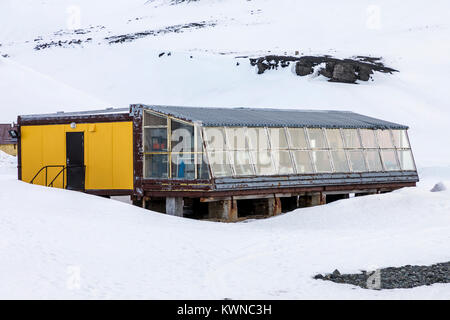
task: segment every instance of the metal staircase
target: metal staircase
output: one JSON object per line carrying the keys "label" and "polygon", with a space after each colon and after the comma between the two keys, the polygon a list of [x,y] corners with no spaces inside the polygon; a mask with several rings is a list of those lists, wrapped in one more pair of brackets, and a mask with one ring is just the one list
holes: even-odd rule
{"label": "metal staircase", "polygon": [[[83,165],[70,165],[66,166],[62,165],[46,165],[48,166],[43,166],[35,175],[29,183],[34,184],[35,180],[39,177],[42,172],[45,172],[45,186],[50,187],[54,187],[54,184],[58,178],[62,175],[62,187],[63,189],[67,189],[66,177],[66,172],[68,169],[77,168],[83,168],[84,172],[85,172],[86,167]],[[60,168],[60,169],[54,178],[49,182],[48,183],[49,179],[48,170],[50,168]]]}

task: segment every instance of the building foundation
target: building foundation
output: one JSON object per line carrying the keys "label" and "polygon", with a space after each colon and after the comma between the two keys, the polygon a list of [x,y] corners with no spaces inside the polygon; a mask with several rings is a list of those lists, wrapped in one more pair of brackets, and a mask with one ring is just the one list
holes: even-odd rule
{"label": "building foundation", "polygon": [[183,217],[183,212],[184,202],[182,197],[167,197],[166,200],[166,214],[181,217]]}
{"label": "building foundation", "polygon": [[238,217],[237,200],[222,200],[220,201],[208,202],[208,219],[215,219],[227,221],[236,221]]}

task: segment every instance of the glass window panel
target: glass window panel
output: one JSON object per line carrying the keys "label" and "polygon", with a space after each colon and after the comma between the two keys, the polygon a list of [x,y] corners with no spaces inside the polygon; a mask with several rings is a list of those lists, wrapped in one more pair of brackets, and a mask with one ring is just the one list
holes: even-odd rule
{"label": "glass window panel", "polygon": [[309,149],[306,137],[304,128],[288,128],[291,139],[292,145],[293,148],[298,149]]}
{"label": "glass window panel", "polygon": [[366,153],[368,163],[369,167],[369,171],[383,171],[383,169],[379,152],[378,150],[367,150]]}
{"label": "glass window panel", "polygon": [[272,151],[274,158],[274,162],[277,169],[278,174],[290,174],[294,173],[294,170],[289,151],[277,150],[279,151]]}
{"label": "glass window panel", "polygon": [[246,143],[245,128],[226,128],[226,130],[228,137],[228,144],[229,142],[228,149],[231,150],[246,150]]}
{"label": "glass window panel", "polygon": [[378,140],[380,148],[392,148],[394,147],[392,141],[390,133],[390,130],[377,130],[378,136]]}
{"label": "glass window panel", "polygon": [[376,141],[375,130],[367,129],[360,129],[360,131],[362,142],[364,148],[378,148],[377,142]]}
{"label": "glass window panel", "polygon": [[206,155],[204,154],[197,154],[197,179],[208,179],[210,178],[209,171],[209,167],[207,163]]}
{"label": "glass window panel", "polygon": [[171,166],[172,166],[171,170],[172,178],[189,179],[195,179],[195,159],[194,154],[181,154],[171,153]]}
{"label": "glass window panel", "polygon": [[274,169],[272,161],[271,152],[266,150],[261,150],[259,151],[251,151],[252,160],[255,166],[256,174],[259,175],[275,175],[276,173],[275,169]]}
{"label": "glass window panel", "polygon": [[167,126],[167,118],[165,117],[159,116],[148,112],[144,112],[144,126]]}
{"label": "glass window panel", "polygon": [[332,170],[330,161],[328,151],[312,151],[312,158],[316,168],[316,171],[319,173],[331,172]]}
{"label": "glass window panel", "polygon": [[245,151],[232,151],[232,159],[235,170],[235,172],[237,176],[241,176],[254,175],[253,167],[251,161],[250,162],[249,152]]}
{"label": "glass window panel", "polygon": [[347,148],[360,148],[361,146],[359,138],[357,129],[343,129],[342,131],[343,133],[345,144]]}
{"label": "glass window panel", "polygon": [[334,168],[336,172],[350,172],[350,171],[345,151],[343,150],[336,150],[338,151],[333,151],[331,152],[334,165]]}
{"label": "glass window panel", "polygon": [[286,136],[284,128],[269,128],[268,130],[269,132],[271,147],[272,150],[283,149],[288,149],[288,145]]}
{"label": "glass window panel", "polygon": [[343,149],[344,147],[342,137],[339,129],[326,129],[326,133],[328,140],[330,148],[337,149]]}
{"label": "glass window panel", "polygon": [[145,138],[144,145],[144,152],[166,152],[167,150],[167,129],[165,128],[145,128],[144,131],[144,140]]}
{"label": "glass window panel", "polygon": [[391,171],[400,170],[400,169],[397,162],[395,150],[382,150],[381,152],[384,165],[386,170]]}
{"label": "glass window panel", "polygon": [[230,163],[228,157],[227,152],[212,151],[214,152],[208,152],[209,162],[213,175],[216,177],[221,177],[232,176],[232,173]]}
{"label": "glass window panel", "polygon": [[362,172],[367,171],[365,163],[364,155],[362,150],[350,150],[349,152],[348,150],[349,159],[352,169],[353,172]]}
{"label": "glass window panel", "polygon": [[173,152],[194,152],[194,126],[186,124],[177,121],[171,120],[171,140],[172,138],[171,146]]}
{"label": "glass window panel", "polygon": [[315,172],[313,170],[310,156],[309,151],[293,151],[294,160],[296,164],[297,169],[297,173],[303,174],[304,173],[311,173]]}
{"label": "glass window panel", "polygon": [[249,145],[250,149],[255,150],[265,150],[270,149],[269,146],[268,139],[265,128],[247,128],[247,133]]}
{"label": "glass window panel", "polygon": [[197,140],[196,143],[197,143],[196,148],[196,152],[203,152],[204,147],[203,145],[202,132],[201,127],[196,127]]}
{"label": "glass window panel", "polygon": [[409,150],[399,150],[398,153],[398,155],[402,170],[416,170],[413,159],[412,152]]}
{"label": "glass window panel", "polygon": [[410,148],[407,136],[406,130],[392,130],[393,135],[394,139],[395,147],[400,148]]}
{"label": "glass window panel", "polygon": [[310,141],[311,148],[327,148],[325,140],[322,129],[316,128],[307,128],[308,132]]}
{"label": "glass window panel", "polygon": [[222,151],[226,150],[225,147],[225,132],[223,128],[205,128],[207,148],[210,151],[216,150],[217,151]]}
{"label": "glass window panel", "polygon": [[156,154],[152,155],[145,155],[145,175],[143,175],[147,178],[168,178],[168,155],[166,154]]}

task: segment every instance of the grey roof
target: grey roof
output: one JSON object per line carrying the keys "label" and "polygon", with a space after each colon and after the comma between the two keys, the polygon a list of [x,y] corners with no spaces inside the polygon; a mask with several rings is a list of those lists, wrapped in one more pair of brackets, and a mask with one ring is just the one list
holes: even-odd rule
{"label": "grey roof", "polygon": [[396,129],[408,129],[407,126],[378,119],[347,111],[321,110],[273,109],[261,108],[216,108],[194,107],[163,106],[153,105],[133,105],[138,106],[177,118],[193,122],[198,122],[207,127],[223,126],[236,127],[242,126],[257,127],[310,127],[343,128]]}
{"label": "grey roof", "polygon": [[76,112],[65,112],[61,111],[55,113],[43,114],[21,115],[20,117],[24,120],[43,119],[66,117],[90,116],[96,115],[113,114],[123,114],[121,113],[128,114],[129,112],[129,108],[109,108],[101,110],[84,111]]}

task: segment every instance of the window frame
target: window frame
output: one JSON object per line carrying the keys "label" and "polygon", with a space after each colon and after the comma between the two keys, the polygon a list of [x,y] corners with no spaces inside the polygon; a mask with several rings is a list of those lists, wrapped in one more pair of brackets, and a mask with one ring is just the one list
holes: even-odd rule
{"label": "window frame", "polygon": [[[198,162],[199,154],[202,159],[205,152],[205,146],[201,128],[199,124],[186,121],[151,110],[144,110],[144,115],[142,118],[142,139],[143,143],[142,147],[143,153],[143,179],[155,180],[162,179],[189,180],[198,180]],[[191,126],[193,127],[194,152],[172,152],[172,121]],[[172,168],[172,154],[194,155],[194,160],[195,174],[193,179],[191,178],[188,179],[184,178],[173,177]],[[153,129],[156,128],[166,128],[167,132],[167,151],[157,152],[145,152],[146,134],[144,129]],[[146,176],[147,170],[145,159],[146,155],[168,155],[168,178],[158,177],[150,177]],[[166,118],[167,126],[159,125],[144,125],[145,117],[145,113],[158,117]],[[202,151],[198,151],[199,132],[202,145]],[[209,167],[209,177],[211,177],[211,170]]]}

